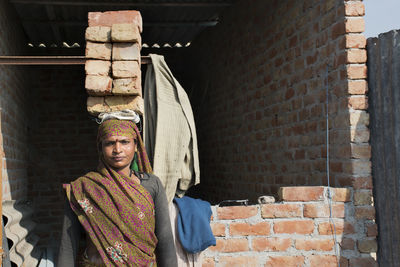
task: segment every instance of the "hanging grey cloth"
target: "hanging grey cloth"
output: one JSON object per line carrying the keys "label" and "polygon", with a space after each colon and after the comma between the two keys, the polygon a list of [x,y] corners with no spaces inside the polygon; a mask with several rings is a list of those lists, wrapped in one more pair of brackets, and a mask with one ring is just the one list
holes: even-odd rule
{"label": "hanging grey cloth", "polygon": [[181,197],[191,186],[200,183],[200,176],[197,139],[194,118],[189,99],[185,91],[174,77],[167,65],[163,56],[150,54],[152,64],[148,64],[146,75],[144,89],[144,105],[145,109],[144,122],[144,140],[148,155],[153,167],[153,171],[161,180],[166,190],[168,201],[171,202],[175,194]]}

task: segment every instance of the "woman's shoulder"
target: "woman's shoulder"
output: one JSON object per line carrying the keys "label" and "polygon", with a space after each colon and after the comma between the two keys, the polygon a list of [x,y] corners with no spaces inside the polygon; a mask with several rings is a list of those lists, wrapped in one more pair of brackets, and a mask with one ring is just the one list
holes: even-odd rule
{"label": "woman's shoulder", "polygon": [[140,177],[141,183],[146,189],[147,189],[156,193],[163,189],[163,185],[159,177],[151,173],[140,173],[141,179]]}
{"label": "woman's shoulder", "polygon": [[88,178],[92,178],[96,177],[100,175],[98,172],[94,171],[90,171],[85,174],[78,177],[68,182],[63,184],[63,186],[64,188],[69,185],[74,184],[78,184],[88,179]]}
{"label": "woman's shoulder", "polygon": [[142,176],[141,180],[143,181],[145,180],[151,183],[158,184],[156,185],[161,184],[162,184],[161,181],[158,176],[155,175],[151,173],[144,173],[146,172],[142,173],[141,172]]}

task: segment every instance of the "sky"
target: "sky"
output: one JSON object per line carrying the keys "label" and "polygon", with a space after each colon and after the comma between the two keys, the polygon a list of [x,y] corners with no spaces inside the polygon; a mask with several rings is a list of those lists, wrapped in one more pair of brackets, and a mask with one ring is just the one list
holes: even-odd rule
{"label": "sky", "polygon": [[400,0],[364,0],[365,10],[366,8],[366,13],[364,18],[366,27],[365,31],[365,35],[367,38],[372,37],[376,37],[380,34],[394,29],[400,29]]}

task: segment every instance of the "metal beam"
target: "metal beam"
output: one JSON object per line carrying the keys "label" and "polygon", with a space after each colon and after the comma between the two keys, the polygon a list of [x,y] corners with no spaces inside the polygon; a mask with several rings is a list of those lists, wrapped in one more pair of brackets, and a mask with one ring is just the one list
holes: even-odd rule
{"label": "metal beam", "polygon": [[[173,21],[165,22],[161,22],[163,21],[157,22],[145,22],[143,26],[144,27],[190,27],[195,26],[210,27],[215,26],[218,22],[218,20],[211,20],[209,21],[197,21],[189,22],[179,21],[171,22]],[[74,21],[54,20],[22,20],[23,23],[42,24],[60,25],[65,26],[83,26],[87,27],[88,23],[87,21]]]}
{"label": "metal beam", "polygon": [[[84,65],[86,61],[85,56],[0,56],[0,65]],[[141,56],[141,64],[149,64],[151,61],[149,56]]]}
{"label": "metal beam", "polygon": [[72,1],[64,0],[10,0],[11,3],[16,4],[23,4],[46,5],[83,6],[113,6],[136,7],[226,7],[232,5],[232,1],[216,2],[173,2],[175,1],[167,2],[127,2],[105,1],[78,1],[70,0]]}

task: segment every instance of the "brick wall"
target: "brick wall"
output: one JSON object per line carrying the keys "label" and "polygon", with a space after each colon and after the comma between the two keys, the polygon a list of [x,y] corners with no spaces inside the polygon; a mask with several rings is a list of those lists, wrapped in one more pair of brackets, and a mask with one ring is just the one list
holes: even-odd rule
{"label": "brick wall", "polygon": [[[362,1],[257,1],[239,1],[225,13],[218,26],[203,33],[192,45],[190,61],[184,70],[192,70],[183,76],[183,86],[188,89],[195,113],[198,130],[201,168],[200,196],[213,202],[231,198],[249,198],[254,201],[259,195],[272,194],[276,195],[279,187],[290,185],[323,185],[327,184],[325,170],[325,76],[326,64],[330,64],[328,76],[330,96],[331,174],[332,186],[350,186],[351,201],[337,205],[346,207],[344,216],[336,219],[340,222],[348,221],[358,230],[346,237],[356,256],[368,258],[368,253],[362,254],[356,241],[366,239],[366,226],[373,225],[374,209],[371,205],[372,185],[370,174],[368,116],[366,112],[365,51],[365,38],[361,35],[363,10]],[[61,184],[72,180],[97,166],[95,139],[97,125],[88,119],[83,67],[63,67],[32,67],[32,80],[29,89],[32,108],[29,113],[30,129],[29,136],[30,160],[28,197],[34,201],[35,216],[42,245],[56,245],[61,228],[62,198]],[[229,220],[222,219],[215,208],[213,223],[223,225],[226,234],[218,237],[218,248],[207,252],[207,262],[223,262],[223,257],[252,256],[242,248],[254,249],[251,234],[239,242],[242,233],[230,233],[231,223],[245,223],[240,227],[253,233],[253,223],[259,222],[269,230],[260,241],[261,246],[267,246],[270,238],[282,238],[286,235],[275,231],[275,225],[285,221],[312,221],[314,228],[312,233],[291,235],[287,250],[273,255],[286,257],[288,252],[295,251],[306,264],[310,263],[315,250],[297,249],[295,239],[322,239],[330,245],[328,238],[319,236],[318,223],[327,220],[324,216],[310,219],[303,214],[307,204],[295,202],[293,207],[300,213],[294,213],[291,218],[263,218],[260,205],[248,207],[259,215],[239,219],[241,212],[236,211]],[[273,260],[272,254],[261,254],[259,264]],[[225,251],[234,236],[233,247],[239,246],[239,251]],[[320,252],[330,261],[333,251]],[[270,209],[279,209],[279,204],[273,204]],[[344,248],[343,257],[351,257]],[[326,198],[318,203],[326,205]]]}
{"label": "brick wall", "polygon": [[199,145],[202,177],[198,193],[215,202],[225,199],[249,198],[254,201],[261,194],[276,194],[279,186],[298,185],[326,185],[326,138],[325,105],[327,80],[329,89],[330,139],[330,184],[337,187],[354,186],[356,199],[364,198],[363,205],[370,205],[371,193],[371,181],[369,137],[366,93],[365,39],[362,34],[364,7],[361,1],[266,1],[239,1],[225,12],[216,27],[205,31],[192,44],[190,62],[191,73],[184,83],[186,88],[194,88],[192,98],[199,135]]}
{"label": "brick wall", "polygon": [[84,89],[84,80],[85,74],[83,66],[50,66],[46,67],[30,67],[35,78],[31,86],[32,95],[31,100],[33,111],[30,115],[31,128],[29,137],[30,149],[29,183],[28,198],[32,200],[35,211],[33,218],[38,224],[35,232],[41,237],[40,245],[57,246],[62,225],[63,204],[64,194],[62,190],[62,183],[67,183],[96,168],[98,160],[95,142],[97,133],[97,123],[91,120],[86,110],[86,101],[87,95]]}
{"label": "brick wall", "polygon": [[[1,138],[4,151],[4,155],[2,158],[2,175],[3,181],[2,196],[3,200],[18,200],[26,199],[27,189],[28,143],[27,139],[29,119],[28,121],[30,88],[29,85],[30,75],[26,67],[6,66],[2,65],[0,68],[0,96],[1,118]],[[0,55],[25,55],[27,45],[25,35],[19,22],[18,22],[15,10],[10,5],[8,1],[0,0]]]}
{"label": "brick wall", "polygon": [[[328,192],[326,187],[282,187],[280,195],[283,202],[251,206],[213,207],[212,229],[217,241],[216,246],[208,248],[204,253],[203,267],[242,266],[294,267],[309,266],[337,266],[339,259],[341,267],[370,266],[377,266],[375,259],[369,254],[376,251],[377,245],[376,241],[377,225],[369,220],[374,218],[374,214],[360,214],[355,211],[353,190],[346,188],[331,188],[332,204],[332,221],[330,218]],[[335,226],[338,245],[335,250],[335,240],[333,234],[333,225]]]}

